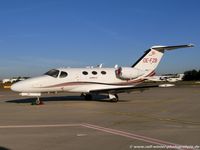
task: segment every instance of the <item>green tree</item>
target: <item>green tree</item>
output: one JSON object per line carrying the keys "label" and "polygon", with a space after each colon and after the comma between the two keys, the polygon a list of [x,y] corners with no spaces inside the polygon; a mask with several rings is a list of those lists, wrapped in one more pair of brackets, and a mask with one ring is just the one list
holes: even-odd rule
{"label": "green tree", "polygon": [[191,81],[200,80],[200,70],[198,71],[194,69],[195,70],[192,70],[184,72],[184,76],[183,80],[186,81]]}

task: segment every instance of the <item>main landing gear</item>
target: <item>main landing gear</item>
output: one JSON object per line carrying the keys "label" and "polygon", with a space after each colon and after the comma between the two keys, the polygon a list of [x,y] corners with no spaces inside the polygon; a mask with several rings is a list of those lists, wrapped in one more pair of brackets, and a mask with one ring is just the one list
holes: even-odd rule
{"label": "main landing gear", "polygon": [[83,96],[85,100],[92,100],[92,94],[90,94],[82,93],[81,96]]}
{"label": "main landing gear", "polygon": [[43,105],[44,104],[40,99],[40,97],[37,97],[36,101],[32,102],[32,105]]}
{"label": "main landing gear", "polygon": [[111,102],[118,102],[119,99],[117,94],[109,94],[108,96]]}
{"label": "main landing gear", "polygon": [[[108,94],[108,99],[112,102],[118,102],[119,99],[117,94]],[[82,93],[81,96],[84,97],[85,100],[92,100],[93,97],[92,94],[86,93]]]}

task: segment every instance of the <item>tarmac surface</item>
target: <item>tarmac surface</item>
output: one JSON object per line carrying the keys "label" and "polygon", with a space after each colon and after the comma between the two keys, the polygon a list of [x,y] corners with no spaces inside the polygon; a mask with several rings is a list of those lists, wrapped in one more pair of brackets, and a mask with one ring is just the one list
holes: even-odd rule
{"label": "tarmac surface", "polygon": [[188,149],[196,148],[200,150],[200,85],[190,85],[188,86],[182,86],[167,88],[155,88],[142,92],[135,92],[128,94],[119,94],[120,101],[117,103],[112,103],[106,100],[99,100],[85,101],[76,94],[69,94],[65,93],[57,95],[48,95],[42,98],[44,105],[31,105],[33,98],[22,97],[15,93],[10,91],[0,90],[0,150],[61,150],[110,150],[150,149],[170,149],[175,148]]}

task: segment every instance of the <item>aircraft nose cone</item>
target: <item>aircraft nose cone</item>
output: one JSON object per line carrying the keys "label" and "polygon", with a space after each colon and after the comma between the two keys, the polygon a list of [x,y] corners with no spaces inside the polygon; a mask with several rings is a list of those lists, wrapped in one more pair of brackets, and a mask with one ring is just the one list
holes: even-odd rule
{"label": "aircraft nose cone", "polygon": [[13,83],[15,84],[11,85],[11,90],[17,92],[21,92],[22,91],[20,83]]}

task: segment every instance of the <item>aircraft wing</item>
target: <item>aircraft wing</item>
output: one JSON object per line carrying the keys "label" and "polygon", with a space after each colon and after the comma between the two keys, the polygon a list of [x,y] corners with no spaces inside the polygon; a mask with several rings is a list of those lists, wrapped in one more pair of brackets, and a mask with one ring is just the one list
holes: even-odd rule
{"label": "aircraft wing", "polygon": [[151,88],[162,87],[159,85],[137,85],[139,86],[128,87],[116,88],[100,89],[95,90],[91,90],[90,93],[106,93],[106,94],[108,93],[115,94],[127,92],[127,93],[135,91],[143,91],[148,89]]}

